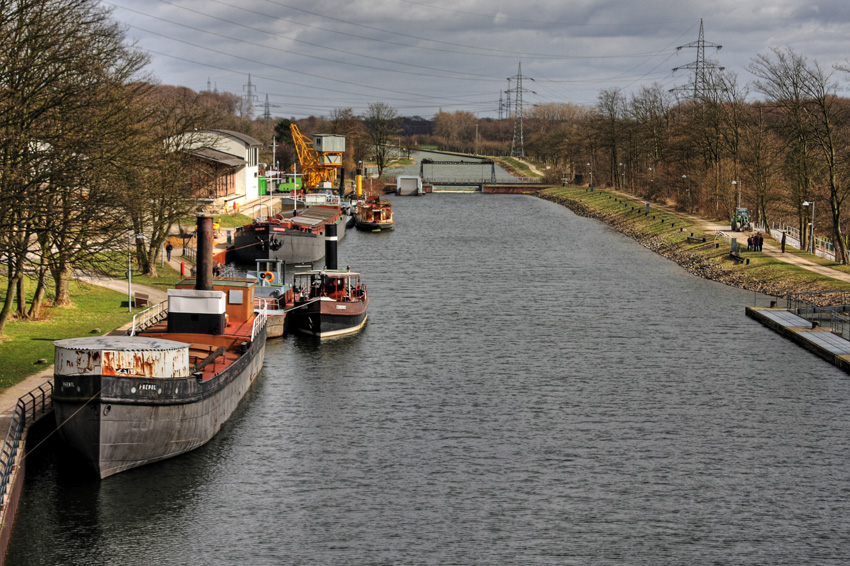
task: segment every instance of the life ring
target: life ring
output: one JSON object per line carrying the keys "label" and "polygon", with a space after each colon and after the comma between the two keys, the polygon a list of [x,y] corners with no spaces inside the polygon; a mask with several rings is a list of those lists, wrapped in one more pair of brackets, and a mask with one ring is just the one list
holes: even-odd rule
{"label": "life ring", "polygon": [[261,278],[262,280],[266,280],[270,282],[273,282],[275,278],[274,273],[270,272],[271,271],[267,271],[261,274]]}

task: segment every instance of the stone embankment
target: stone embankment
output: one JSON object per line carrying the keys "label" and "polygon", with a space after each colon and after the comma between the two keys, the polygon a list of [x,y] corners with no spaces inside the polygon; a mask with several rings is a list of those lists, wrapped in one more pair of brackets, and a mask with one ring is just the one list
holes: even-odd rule
{"label": "stone embankment", "polygon": [[[707,279],[773,296],[784,296],[792,289],[780,282],[769,282],[743,276],[742,274],[726,268],[699,253],[682,249],[681,245],[668,242],[654,235],[643,232],[622,216],[604,213],[587,206],[583,203],[565,196],[554,195],[544,192],[537,193],[539,197],[565,206],[578,215],[602,221],[651,250],[675,262],[694,275]],[[796,286],[795,291],[805,290]]]}

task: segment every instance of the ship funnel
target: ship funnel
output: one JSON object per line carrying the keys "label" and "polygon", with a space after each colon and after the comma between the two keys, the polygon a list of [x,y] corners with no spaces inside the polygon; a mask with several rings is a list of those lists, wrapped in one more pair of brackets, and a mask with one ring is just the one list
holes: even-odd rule
{"label": "ship funnel", "polygon": [[337,235],[337,225],[334,223],[330,223],[326,225],[325,239],[325,268],[334,270],[338,268],[337,251],[338,238]]}
{"label": "ship funnel", "polygon": [[213,263],[212,259],[213,251],[213,218],[210,216],[197,216],[197,240],[196,277],[195,290],[213,290]]}

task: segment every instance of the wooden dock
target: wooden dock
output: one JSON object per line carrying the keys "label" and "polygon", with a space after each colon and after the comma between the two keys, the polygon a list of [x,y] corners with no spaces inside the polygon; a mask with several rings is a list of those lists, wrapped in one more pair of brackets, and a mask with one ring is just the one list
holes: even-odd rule
{"label": "wooden dock", "polygon": [[828,328],[813,327],[809,321],[785,309],[761,307],[746,307],[746,316],[756,320],[809,351],[817,355],[850,374],[850,342],[840,336],[835,334]]}

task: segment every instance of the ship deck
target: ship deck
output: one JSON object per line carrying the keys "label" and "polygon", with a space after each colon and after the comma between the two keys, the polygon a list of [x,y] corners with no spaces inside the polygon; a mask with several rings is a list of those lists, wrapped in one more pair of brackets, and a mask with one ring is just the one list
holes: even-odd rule
{"label": "ship deck", "polygon": [[225,369],[241,357],[242,353],[241,344],[251,340],[253,321],[238,323],[228,323],[224,334],[214,335],[199,333],[182,333],[168,332],[166,320],[151,326],[137,334],[144,337],[159,338],[190,344],[189,353],[190,363],[193,368],[218,351],[219,347],[224,349],[223,353],[215,357],[208,363],[195,371],[202,374],[201,381],[206,381]]}

